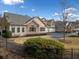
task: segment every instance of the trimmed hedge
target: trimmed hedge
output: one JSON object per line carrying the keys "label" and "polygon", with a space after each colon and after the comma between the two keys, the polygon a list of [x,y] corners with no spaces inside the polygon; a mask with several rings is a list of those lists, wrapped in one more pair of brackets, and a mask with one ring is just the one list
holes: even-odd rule
{"label": "trimmed hedge", "polygon": [[39,59],[62,59],[62,56],[61,56],[64,52],[64,45],[57,41],[52,40],[44,38],[30,38],[32,39],[28,39],[25,43],[24,41],[25,50],[25,54],[31,57]]}

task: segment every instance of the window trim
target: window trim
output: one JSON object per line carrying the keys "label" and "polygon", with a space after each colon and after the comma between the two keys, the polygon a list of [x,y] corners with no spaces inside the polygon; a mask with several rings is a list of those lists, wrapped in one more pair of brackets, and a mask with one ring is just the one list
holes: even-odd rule
{"label": "window trim", "polygon": [[17,30],[18,34],[20,32],[20,28],[18,26]]}
{"label": "window trim", "polygon": [[24,26],[22,29],[22,32],[26,32],[23,30],[25,30]]}
{"label": "window trim", "polygon": [[40,31],[45,31],[45,27],[40,27]]}
{"label": "window trim", "polygon": [[12,33],[15,33],[15,27],[12,27],[11,29]]}

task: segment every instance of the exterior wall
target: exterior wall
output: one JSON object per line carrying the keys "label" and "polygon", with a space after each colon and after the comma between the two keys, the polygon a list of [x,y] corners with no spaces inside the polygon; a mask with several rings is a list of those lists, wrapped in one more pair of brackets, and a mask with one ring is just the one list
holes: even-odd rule
{"label": "exterior wall", "polygon": [[74,31],[77,33],[79,33],[79,28],[75,28]]}
{"label": "exterior wall", "polygon": [[35,25],[33,26],[36,27],[36,32],[40,31],[37,29],[39,28],[38,25],[33,22],[31,22],[27,24],[27,33],[29,33],[29,27],[30,29],[31,25]]}
{"label": "exterior wall", "polygon": [[[33,19],[24,25],[27,25],[27,34],[40,33],[46,33],[47,32],[46,27],[38,18],[35,18]],[[33,26],[36,27],[36,32],[29,32],[29,27],[30,29],[31,25],[35,25]],[[41,26],[42,27],[45,28],[45,31],[40,31]]]}
{"label": "exterior wall", "polygon": [[64,27],[60,27],[56,28],[58,27],[54,28],[57,30],[54,31],[59,32],[63,32],[64,31]]}
{"label": "exterior wall", "polygon": [[45,27],[45,26],[38,18],[34,18],[34,20],[38,25],[39,23],[39,27]]}
{"label": "exterior wall", "polygon": [[51,28],[46,28],[46,31],[44,32],[55,32],[55,28],[53,27]]}
{"label": "exterior wall", "polygon": [[55,22],[55,31],[58,32],[63,32],[64,30],[64,23],[62,21],[59,21]]}
{"label": "exterior wall", "polygon": [[0,36],[2,33],[2,29],[0,25]]}
{"label": "exterior wall", "polygon": [[49,32],[55,32],[55,28],[49,28]]}
{"label": "exterior wall", "polygon": [[[26,27],[27,26],[15,26],[11,25],[13,26],[10,25],[9,29],[12,33],[12,28],[15,28],[15,32],[11,34],[13,35],[11,36],[22,36],[26,35],[27,30]],[[17,32],[17,28],[20,28],[20,32]],[[24,28],[24,32],[22,32],[22,28]]]}
{"label": "exterior wall", "polygon": [[[55,28],[47,28],[47,27],[43,26],[43,28],[45,28],[45,31],[40,31],[40,27],[38,26],[34,23],[32,22],[27,25],[27,27],[26,26],[19,26],[18,25],[16,26],[16,25],[11,25],[9,26],[9,29],[12,32],[12,28],[15,28],[15,32],[14,33],[12,33],[12,36],[24,36],[24,35],[28,35],[28,34],[40,34],[40,33],[55,32]],[[31,25],[34,25],[36,27],[36,32],[31,32],[29,31],[29,27],[31,27]],[[20,32],[17,32],[17,28],[20,28]],[[22,32],[22,28],[24,28],[24,32]],[[42,27],[42,26],[41,26]]]}

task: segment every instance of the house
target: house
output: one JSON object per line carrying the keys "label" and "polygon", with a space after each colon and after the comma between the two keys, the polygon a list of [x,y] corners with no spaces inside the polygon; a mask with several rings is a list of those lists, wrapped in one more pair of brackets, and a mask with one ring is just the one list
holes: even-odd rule
{"label": "house", "polygon": [[63,31],[68,32],[72,32],[73,31],[75,27],[74,28],[75,24],[74,22],[64,21],[66,22],[60,21],[56,21],[55,24],[55,31],[58,32],[65,32]]}
{"label": "house", "polygon": [[12,32],[12,36],[20,36],[29,35],[33,34],[31,35],[36,34],[41,34],[51,32],[55,32],[55,27],[54,23],[50,21],[51,26],[50,24],[48,27],[48,21],[46,20],[47,21],[42,21],[44,20],[38,17],[32,17],[25,15],[26,16],[22,15],[11,13],[6,12],[5,14],[4,12],[3,20],[2,21],[3,23],[2,24],[4,29],[2,30],[6,29]]}
{"label": "house", "polygon": [[64,30],[64,25],[63,21],[56,21],[55,24],[55,32],[63,32]]}
{"label": "house", "polygon": [[49,27],[48,31],[50,32],[54,32],[53,31],[55,32],[55,23],[54,19],[49,19],[49,21],[48,19],[46,23],[47,25],[48,29]]}
{"label": "house", "polygon": [[71,22],[73,29],[72,27],[72,31],[76,31],[74,32],[79,33],[79,21],[77,20],[78,21]]}

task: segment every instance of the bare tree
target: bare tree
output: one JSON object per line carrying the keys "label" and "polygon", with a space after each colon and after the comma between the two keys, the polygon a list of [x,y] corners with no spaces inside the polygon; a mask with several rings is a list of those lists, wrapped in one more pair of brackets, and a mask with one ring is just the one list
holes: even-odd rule
{"label": "bare tree", "polygon": [[72,3],[67,0],[61,0],[60,3],[61,7],[63,11],[62,14],[62,18],[64,26],[63,29],[64,27],[63,32],[64,38],[63,36],[64,43],[66,38],[65,37],[65,32],[69,29],[70,31],[68,19],[69,19],[69,13],[74,11],[76,9],[72,10],[71,6],[72,8]]}

